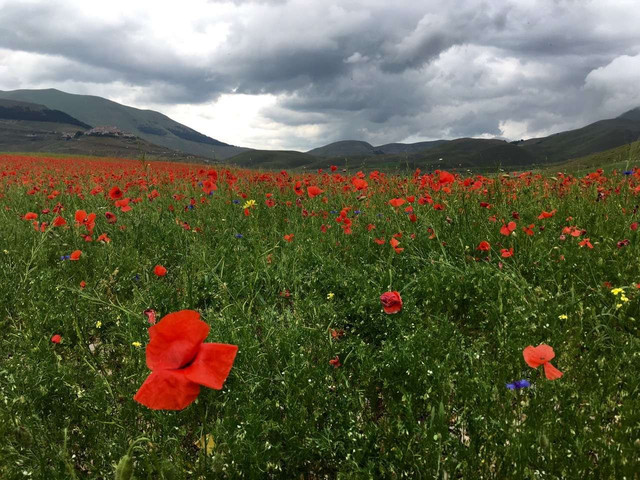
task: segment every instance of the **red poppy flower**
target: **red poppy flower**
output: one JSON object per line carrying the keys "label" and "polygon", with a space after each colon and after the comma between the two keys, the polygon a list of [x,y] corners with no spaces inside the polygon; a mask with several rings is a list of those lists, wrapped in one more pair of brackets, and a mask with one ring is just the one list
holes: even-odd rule
{"label": "red poppy flower", "polygon": [[339,356],[336,356],[336,357],[330,360],[329,363],[331,365],[335,368],[337,368],[341,366],[340,359],[339,361]]}
{"label": "red poppy flower", "polygon": [[316,186],[312,186],[307,188],[307,193],[309,197],[309,198],[313,198],[325,192],[318,187]]}
{"label": "red poppy flower", "polygon": [[159,277],[162,277],[166,275],[167,274],[167,270],[164,266],[160,265],[156,265],[154,268],[154,274]]}
{"label": "red poppy flower", "polygon": [[74,250],[70,255],[70,260],[75,261],[79,260],[82,254],[82,251],[80,250]]}
{"label": "red poppy flower", "polygon": [[58,227],[63,226],[67,224],[66,220],[62,217],[61,216],[57,216],[54,220],[52,224],[54,227]]}
{"label": "red poppy flower", "polygon": [[476,250],[483,251],[490,251],[490,243],[486,241],[483,241],[477,246]]}
{"label": "red poppy flower", "polygon": [[292,242],[294,238],[294,234],[287,234],[282,238],[288,242]]}
{"label": "red poppy flower", "polygon": [[502,226],[500,230],[500,233],[505,236],[509,236],[516,228],[516,222],[511,221],[507,224]]}
{"label": "red poppy flower", "polygon": [[214,343],[203,343],[209,332],[210,327],[201,320],[197,312],[190,310],[183,310],[165,316],[155,325],[149,328],[150,340],[146,348],[146,361],[148,368],[152,371],[133,398],[138,402],[152,409],[159,410],[183,410],[197,398],[201,385],[220,390],[232,367],[238,348],[234,345]]}
{"label": "red poppy flower", "polygon": [[149,324],[154,325],[156,324],[156,314],[155,310],[151,309],[147,309],[143,312],[147,319]]}
{"label": "red poppy flower", "polygon": [[81,281],[79,285],[81,289],[84,289],[86,287],[86,283],[83,279],[83,281]]}
{"label": "red poppy flower", "polygon": [[108,223],[112,224],[116,223],[117,219],[116,215],[109,211],[108,211],[104,213]]}
{"label": "red poppy flower", "polygon": [[385,313],[390,314],[394,314],[400,312],[402,309],[403,303],[400,294],[396,291],[389,291],[391,292],[386,292],[381,295],[380,298]]}
{"label": "red poppy flower", "polygon": [[389,243],[390,243],[396,253],[400,253],[405,249],[397,246],[401,243],[396,239],[396,238],[392,238]]}
{"label": "red poppy flower", "polygon": [[394,198],[388,201],[389,204],[394,207],[398,207],[404,204],[405,202],[406,201],[402,198]]}
{"label": "red poppy flower", "polygon": [[631,240],[625,239],[616,243],[618,248],[622,248],[629,245]]}
{"label": "red poppy flower", "polygon": [[637,231],[638,229],[639,224],[638,222],[634,222],[630,225],[630,229],[633,231]]}
{"label": "red poppy flower", "polygon": [[545,219],[550,218],[554,216],[556,212],[555,208],[554,210],[550,211],[551,212],[543,211],[542,211],[540,215],[539,214],[538,219]]}
{"label": "red poppy flower", "polygon": [[536,368],[543,364],[543,366],[546,378],[550,380],[554,380],[562,377],[563,373],[561,372],[548,362],[554,358],[555,354],[553,348],[545,344],[542,344],[536,347],[528,346],[523,350],[523,356],[525,361],[531,368]]}
{"label": "red poppy flower", "polygon": [[508,258],[512,256],[514,252],[514,250],[512,246],[511,248],[507,249],[501,249],[501,254],[502,258]]}
{"label": "red poppy flower", "polygon": [[36,213],[32,212],[29,212],[25,214],[23,218],[26,220],[34,220],[38,218],[38,216]]}
{"label": "red poppy flower", "polygon": [[122,198],[123,194],[119,187],[115,186],[114,185],[109,192],[109,197],[113,200],[117,200],[121,198]]}
{"label": "red poppy flower", "polygon": [[57,344],[59,344],[61,341],[62,336],[58,334],[54,334],[51,338],[51,342]]}
{"label": "red poppy flower", "polygon": [[534,234],[533,228],[536,226],[533,224],[531,224],[527,227],[522,227],[522,230],[529,236],[533,236]]}
{"label": "red poppy flower", "polygon": [[382,245],[386,243],[385,239],[383,238],[374,238],[374,242],[378,244],[378,245]]}
{"label": "red poppy flower", "polygon": [[592,249],[594,248],[592,244],[591,243],[589,238],[586,238],[581,241],[580,241],[578,245],[581,247],[586,246],[590,249]]}

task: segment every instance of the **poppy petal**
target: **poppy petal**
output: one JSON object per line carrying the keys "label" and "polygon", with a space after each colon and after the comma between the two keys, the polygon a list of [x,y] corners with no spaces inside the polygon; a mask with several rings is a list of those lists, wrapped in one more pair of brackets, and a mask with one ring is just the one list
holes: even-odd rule
{"label": "poppy petal", "polygon": [[155,325],[149,328],[150,341],[146,348],[146,363],[150,370],[174,369],[181,368],[194,359],[203,341],[207,337],[210,327],[201,320],[198,312],[190,310],[183,310],[166,315]]}
{"label": "poppy petal", "polygon": [[526,347],[523,351],[523,356],[526,363],[532,368],[536,368],[554,358],[555,354],[552,347],[542,344],[537,347],[530,346]]}
{"label": "poppy petal", "polygon": [[161,370],[152,372],[147,378],[133,398],[136,401],[154,410],[182,410],[194,401],[198,396],[200,389],[199,385],[191,381],[180,371]]}
{"label": "poppy petal", "polygon": [[547,362],[548,363],[544,363],[544,371],[545,375],[548,380],[553,380],[558,379],[563,376],[563,373],[561,372],[551,364]]}
{"label": "poppy petal", "polygon": [[210,388],[217,389],[221,389],[231,369],[238,349],[235,345],[215,343],[207,343],[202,345],[193,363],[188,367],[183,370],[186,377],[191,381]]}

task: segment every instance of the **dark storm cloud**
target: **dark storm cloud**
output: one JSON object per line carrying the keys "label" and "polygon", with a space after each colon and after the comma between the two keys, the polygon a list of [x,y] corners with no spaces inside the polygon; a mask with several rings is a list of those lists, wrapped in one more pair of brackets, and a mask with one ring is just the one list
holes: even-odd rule
{"label": "dark storm cloud", "polygon": [[614,92],[627,92],[628,109],[640,98],[630,86],[640,70],[640,17],[633,1],[608,4],[555,0],[524,1],[396,2],[355,0],[217,1],[202,2],[198,10],[187,2],[183,9],[194,9],[190,26],[175,26],[205,33],[208,26],[226,30],[226,35],[214,48],[197,53],[175,47],[178,37],[149,30],[154,18],[131,14],[105,20],[75,10],[74,2],[40,3],[0,3],[0,48],[62,58],[31,77],[41,80],[107,83],[117,81],[141,88],[140,100],[161,104],[184,103],[198,104],[226,93],[277,94],[277,103],[263,112],[267,118],[286,127],[316,126],[308,146],[351,137],[378,143],[423,138],[533,134],[574,127],[624,110],[625,97]]}

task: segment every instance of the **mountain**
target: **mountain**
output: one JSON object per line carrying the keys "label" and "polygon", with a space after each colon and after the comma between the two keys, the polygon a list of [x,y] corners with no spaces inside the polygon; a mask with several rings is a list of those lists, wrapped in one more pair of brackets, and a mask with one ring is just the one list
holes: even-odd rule
{"label": "mountain", "polygon": [[70,155],[113,157],[139,159],[142,154],[151,159],[178,161],[193,161],[203,163],[208,162],[206,158],[189,155],[150,143],[145,140],[133,136],[115,135],[84,135],[89,131],[73,123],[62,123],[56,118],[52,121],[12,119],[0,118],[0,152],[51,153]]}
{"label": "mountain", "polygon": [[330,158],[333,157],[357,155],[371,155],[383,152],[376,152],[376,149],[370,144],[364,141],[348,140],[336,142],[320,147],[311,150],[305,153],[313,156]]}
{"label": "mountain", "polygon": [[399,143],[391,143],[379,146],[373,146],[367,142],[354,140],[346,140],[336,142],[320,147],[311,150],[305,153],[316,156],[327,158],[345,156],[360,155],[380,155],[391,154],[414,153],[431,149],[436,147],[446,142],[446,140],[441,140],[421,142],[409,144]]}
{"label": "mountain", "polygon": [[[410,144],[396,143],[374,146],[366,142],[353,140],[339,141],[308,151],[307,155],[315,157],[315,161],[308,157],[297,157],[295,164],[307,168],[324,168],[329,164],[358,166],[362,168],[417,168],[428,169],[441,168],[456,169],[460,168],[485,169],[522,167],[527,168],[555,164],[601,152],[640,140],[640,106],[612,119],[602,120],[578,129],[557,133],[546,137],[510,142],[502,140],[465,138],[450,140],[440,140]],[[271,155],[268,164],[277,164],[284,168],[287,160]],[[233,164],[236,158],[229,158]]]}
{"label": "mountain", "polygon": [[89,125],[98,126],[112,125],[125,132],[131,133],[151,143],[174,150],[210,158],[224,159],[242,152],[247,149],[226,144],[196,131],[169,118],[161,113],[150,110],[143,110],[127,106],[96,96],[70,94],[54,89],[45,89],[41,90],[26,90],[0,91],[0,99],[28,102],[63,112],[76,119]]}
{"label": "mountain", "polygon": [[[256,150],[249,150],[229,159],[234,165],[245,168],[254,168],[280,170],[312,166],[314,163],[319,161],[318,157],[309,154],[296,151],[257,150]],[[322,160],[323,164],[327,162]]]}
{"label": "mountain", "polygon": [[614,119],[602,120],[578,129],[558,133],[542,138],[535,138],[516,143],[519,147],[528,151],[541,163],[550,163],[559,162],[588,155],[594,153],[603,151],[636,141],[640,138],[640,109],[634,109]]}
{"label": "mountain", "polygon": [[23,102],[10,100],[0,99],[0,119],[9,120],[35,121],[42,122],[58,123],[80,127],[83,129],[90,129],[91,126],[80,121],[61,111],[48,109],[46,106],[27,102]]}
{"label": "mountain", "polygon": [[636,122],[640,122],[640,107],[636,108],[628,111],[617,117],[618,119],[629,120]]}
{"label": "mountain", "polygon": [[391,143],[375,147],[375,149],[381,151],[386,154],[391,154],[414,153],[431,149],[439,146],[447,142],[447,140],[436,140],[434,141],[428,141],[408,144],[402,143]]}

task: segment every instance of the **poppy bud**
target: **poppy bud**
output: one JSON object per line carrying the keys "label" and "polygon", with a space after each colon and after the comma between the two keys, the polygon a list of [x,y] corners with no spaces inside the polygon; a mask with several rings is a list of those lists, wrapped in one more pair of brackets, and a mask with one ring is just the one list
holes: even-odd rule
{"label": "poppy bud", "polygon": [[116,468],[115,477],[116,480],[131,480],[133,476],[133,457],[126,453],[120,460]]}

